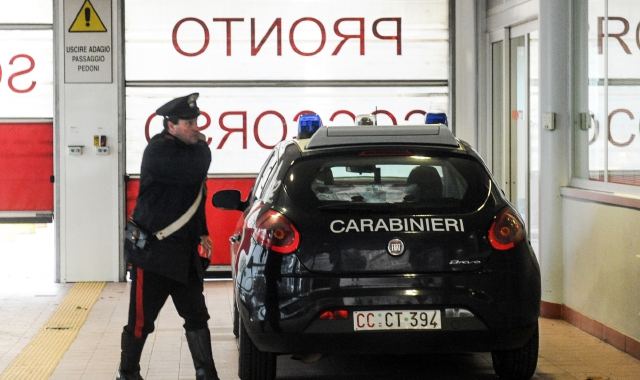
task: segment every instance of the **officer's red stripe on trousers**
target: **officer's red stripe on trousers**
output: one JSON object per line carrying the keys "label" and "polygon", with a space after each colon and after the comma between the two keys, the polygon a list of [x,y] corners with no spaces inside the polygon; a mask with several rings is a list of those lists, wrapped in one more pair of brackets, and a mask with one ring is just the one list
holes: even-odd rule
{"label": "officer's red stripe on trousers", "polygon": [[144,325],[143,299],[143,290],[144,270],[141,268],[137,268],[136,285],[136,319],[134,333],[135,338],[142,338],[142,329]]}

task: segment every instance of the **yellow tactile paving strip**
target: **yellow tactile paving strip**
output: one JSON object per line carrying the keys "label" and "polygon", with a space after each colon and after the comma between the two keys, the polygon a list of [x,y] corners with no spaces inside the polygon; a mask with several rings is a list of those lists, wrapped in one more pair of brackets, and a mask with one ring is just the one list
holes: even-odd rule
{"label": "yellow tactile paving strip", "polygon": [[0,376],[0,380],[47,380],[75,338],[105,286],[105,282],[83,282],[75,284],[61,303],[41,329],[24,349],[13,361]]}

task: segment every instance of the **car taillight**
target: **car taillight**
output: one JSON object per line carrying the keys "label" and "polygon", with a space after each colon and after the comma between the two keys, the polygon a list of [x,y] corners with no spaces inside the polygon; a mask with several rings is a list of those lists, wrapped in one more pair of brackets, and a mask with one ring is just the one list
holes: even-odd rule
{"label": "car taillight", "polygon": [[299,234],[295,226],[283,215],[273,210],[269,210],[258,218],[252,235],[259,245],[278,253],[285,254],[289,254],[293,252],[298,248],[299,242]]}
{"label": "car taillight", "polygon": [[317,318],[319,319],[326,320],[341,320],[348,319],[349,315],[347,310],[337,310],[333,311],[326,311],[320,314],[321,315]]}
{"label": "car taillight", "polygon": [[514,210],[509,207],[504,207],[494,218],[494,220],[489,230],[488,237],[491,244],[496,250],[507,250],[515,246],[526,238],[526,234],[523,222]]}

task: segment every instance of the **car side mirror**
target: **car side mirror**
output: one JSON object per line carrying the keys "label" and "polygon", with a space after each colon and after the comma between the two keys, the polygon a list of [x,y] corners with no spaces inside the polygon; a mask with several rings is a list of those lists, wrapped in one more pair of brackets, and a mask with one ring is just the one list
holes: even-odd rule
{"label": "car side mirror", "polygon": [[233,189],[229,190],[222,190],[215,193],[212,198],[212,202],[213,206],[219,209],[226,210],[233,210],[244,211],[247,206],[247,202],[242,201],[241,196],[241,192],[238,190]]}

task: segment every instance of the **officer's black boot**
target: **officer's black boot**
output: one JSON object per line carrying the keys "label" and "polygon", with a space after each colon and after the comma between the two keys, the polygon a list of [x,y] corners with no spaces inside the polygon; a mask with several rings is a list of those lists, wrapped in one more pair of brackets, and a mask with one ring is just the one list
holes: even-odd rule
{"label": "officer's black boot", "polygon": [[140,374],[140,366],[139,364],[141,355],[145,342],[146,338],[135,338],[123,330],[121,337],[121,360],[119,369],[115,380],[144,380]]}
{"label": "officer's black boot", "polygon": [[186,331],[186,336],[196,371],[196,380],[219,380],[212,355],[211,340],[209,328],[202,328],[204,329]]}

